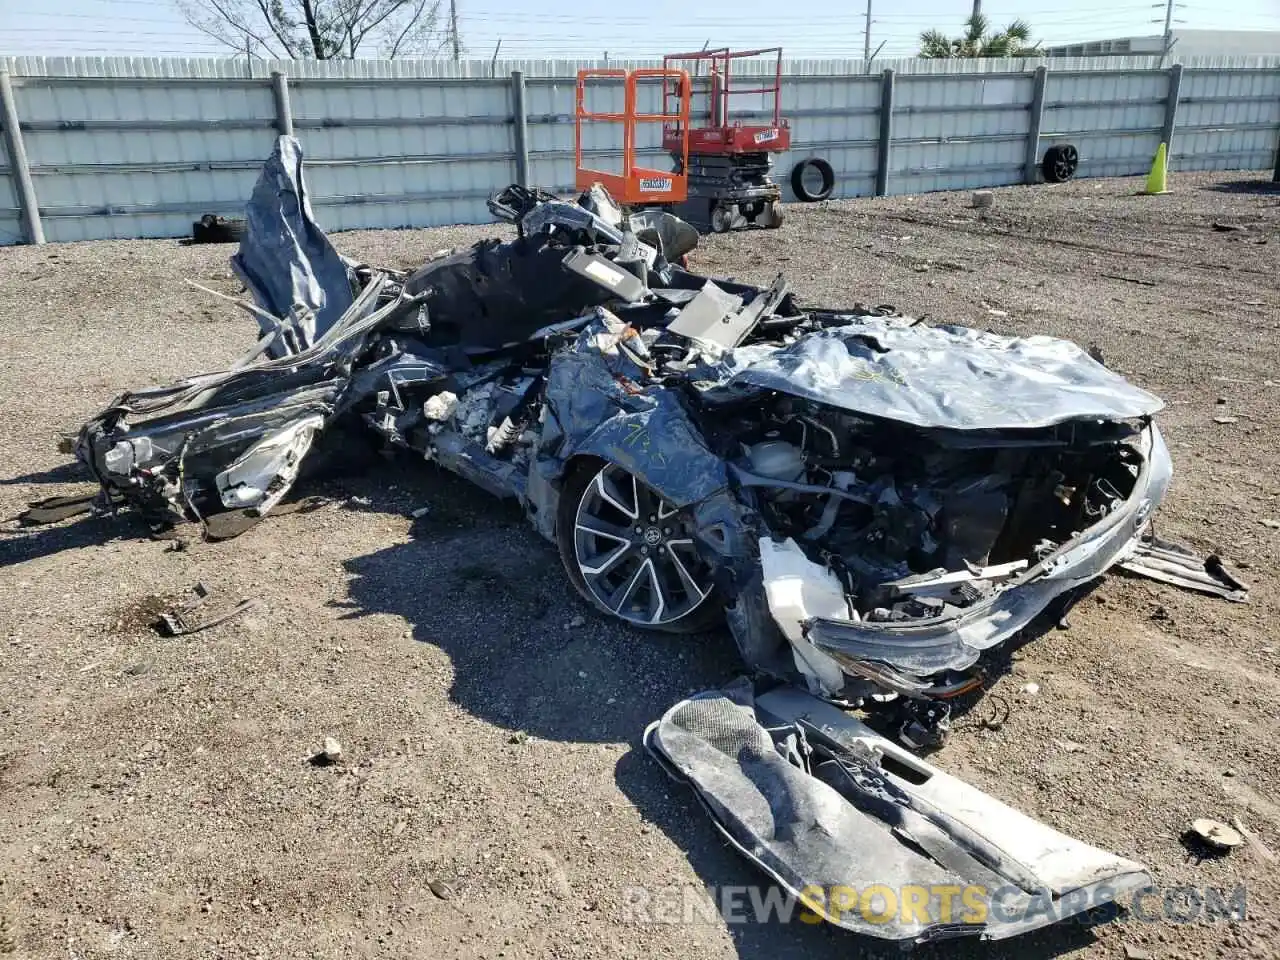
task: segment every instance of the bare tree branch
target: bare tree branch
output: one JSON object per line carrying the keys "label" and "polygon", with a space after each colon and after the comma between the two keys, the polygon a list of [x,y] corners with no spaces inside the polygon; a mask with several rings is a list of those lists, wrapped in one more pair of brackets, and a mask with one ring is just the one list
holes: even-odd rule
{"label": "bare tree branch", "polygon": [[365,36],[386,21],[388,17],[408,7],[409,0],[385,0],[385,11],[379,16],[375,16],[364,29],[360,31],[357,43],[363,40]]}
{"label": "bare tree branch", "polygon": [[250,40],[272,55],[301,59],[355,58],[368,43],[376,43],[383,56],[402,56],[414,53],[421,54],[437,49],[440,41],[437,14],[441,0],[173,0],[186,19],[201,32],[232,50],[242,52]]}
{"label": "bare tree branch", "polygon": [[[387,55],[391,60],[397,56],[400,46],[410,31],[422,18],[428,0],[419,0],[414,12],[389,48]],[[433,27],[439,5],[439,0],[434,1],[431,13],[427,15]]]}
{"label": "bare tree branch", "polygon": [[188,0],[184,0],[178,4],[180,10],[191,25],[204,34],[238,52],[243,49],[241,35],[246,36],[256,42],[273,57],[281,59],[281,54],[260,32],[252,28],[243,20],[222,7],[216,0],[207,0],[217,13],[235,32],[229,35],[226,30],[215,26],[216,18],[211,19],[206,15],[201,15],[198,9]]}
{"label": "bare tree branch", "polygon": [[[257,0],[257,5],[263,18],[272,32],[284,47],[289,57],[295,59],[299,57],[299,51],[267,5],[266,0]],[[216,0],[209,0],[210,4],[217,5]]]}

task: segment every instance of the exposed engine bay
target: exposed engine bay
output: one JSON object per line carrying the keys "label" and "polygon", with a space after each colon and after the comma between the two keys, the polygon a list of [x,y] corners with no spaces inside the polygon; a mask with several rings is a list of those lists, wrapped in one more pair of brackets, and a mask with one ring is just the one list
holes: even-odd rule
{"label": "exposed engine bay", "polygon": [[1061,425],[1019,437],[955,435],[885,424],[792,397],[781,397],[762,416],[755,409],[731,426],[742,453],[732,461],[740,482],[755,489],[765,527],[776,536],[794,538],[809,557],[837,575],[850,601],[850,615],[880,622],[942,616],[973,603],[1110,512],[1133,492],[1140,456],[1127,442],[1137,431],[1119,424]]}

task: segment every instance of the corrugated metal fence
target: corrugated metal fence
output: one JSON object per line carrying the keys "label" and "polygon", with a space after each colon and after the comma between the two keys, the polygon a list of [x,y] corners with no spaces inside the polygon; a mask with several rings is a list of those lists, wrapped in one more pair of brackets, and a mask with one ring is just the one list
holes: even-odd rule
{"label": "corrugated metal fence", "polygon": [[[10,74],[8,108],[0,116],[0,243],[20,242],[39,228],[52,241],[185,235],[201,213],[237,214],[276,135],[289,121],[303,143],[318,217],[329,230],[487,222],[485,198],[526,171],[529,183],[562,193],[573,189],[575,71],[598,62],[360,61],[336,63],[114,58],[0,58],[0,69]],[[804,156],[822,155],[837,171],[837,196],[892,194],[1034,182],[1042,152],[1055,143],[1072,142],[1081,153],[1080,177],[1144,173],[1160,140],[1170,141],[1171,170],[1270,169],[1276,162],[1280,125],[1280,58],[1197,59],[1164,65],[1152,57],[1084,61],[901,61],[871,65],[858,61],[790,61],[785,66],[781,109],[792,125],[793,149],[776,159],[776,173],[790,200],[788,173]],[[618,131],[601,126],[589,129],[585,144],[599,168],[616,155]],[[24,194],[38,201],[39,224],[23,219]],[[29,190],[11,153],[25,144]],[[650,129],[640,147],[655,150],[658,130]],[[613,62],[608,67],[653,66],[651,62]]]}

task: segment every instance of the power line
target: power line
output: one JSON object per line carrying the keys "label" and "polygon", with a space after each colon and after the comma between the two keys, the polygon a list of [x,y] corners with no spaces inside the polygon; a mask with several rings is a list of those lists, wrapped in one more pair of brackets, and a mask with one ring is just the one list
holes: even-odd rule
{"label": "power line", "polygon": [[[524,22],[537,23],[554,22],[645,25],[651,28],[655,25],[652,17],[641,15],[596,16],[571,14],[510,12],[467,8],[463,12],[467,21],[486,21],[506,24]],[[742,27],[744,23],[743,19],[729,15],[705,15],[690,14],[681,17],[681,24],[708,24]],[[921,14],[890,13],[880,19],[900,21],[945,22],[951,19],[945,16]],[[146,7],[157,10],[172,10],[166,4],[148,0],[87,0],[114,6],[122,4]],[[1070,14],[1111,13],[1124,12],[1125,8],[1110,5],[1095,7],[1071,7]],[[793,18],[783,16],[765,17],[753,16],[748,24],[763,26],[776,24],[793,25]],[[862,14],[824,16],[823,24],[842,23],[861,24],[865,18]],[[51,13],[32,11],[29,15],[45,15],[61,18],[74,17],[93,17],[93,14]],[[1022,12],[988,14],[989,18],[1026,16]],[[1148,9],[1147,4],[1137,4],[1132,8],[1135,15],[1145,15]],[[102,19],[122,19],[103,13]]]}
{"label": "power line", "polygon": [[[520,12],[510,13],[464,5],[465,25],[457,28],[457,0],[450,0],[448,36],[455,59],[460,56],[460,32],[475,46],[488,47],[501,37],[503,47],[531,56],[591,59],[589,51],[603,46],[621,48],[628,59],[653,56],[628,50],[636,41],[636,26],[647,27],[644,44],[680,45],[703,33],[720,34],[716,41],[743,40],[758,46],[762,32],[779,45],[802,48],[791,55],[807,58],[856,56],[860,42],[865,56],[872,22],[876,27],[876,35],[894,50],[916,46],[922,27],[933,26],[946,30],[950,18],[892,11],[871,20],[867,14],[835,14],[819,24],[801,24],[779,17],[755,17],[748,22],[725,15],[692,14],[655,31],[652,18],[633,14],[613,16]],[[164,38],[185,53],[224,52],[225,46],[204,36],[174,36],[186,23],[159,15],[173,9],[156,0],[88,0],[84,2],[131,6],[137,14],[147,7],[158,15],[121,17],[78,12],[29,11],[26,24],[56,17],[64,26],[52,37],[52,29],[31,24],[4,30],[20,46],[49,48],[56,52],[83,51],[133,53],[137,47],[154,54],[158,45],[145,38]],[[1037,35],[1153,32],[1146,22],[1152,13],[1149,2],[1134,6],[1072,7],[1031,24]],[[164,28],[164,32],[111,27],[124,22]],[[554,27],[561,22],[579,28],[569,34]],[[988,13],[994,23],[1011,14]],[[77,21],[92,21],[82,26],[73,25]]]}

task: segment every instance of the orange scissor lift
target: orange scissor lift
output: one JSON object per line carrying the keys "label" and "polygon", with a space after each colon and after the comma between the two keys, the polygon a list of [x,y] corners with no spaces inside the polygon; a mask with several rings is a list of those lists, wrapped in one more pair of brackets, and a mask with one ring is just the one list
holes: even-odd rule
{"label": "orange scissor lift", "polygon": [[[781,190],[770,178],[770,154],[790,148],[790,125],[780,117],[781,47],[733,52],[725,48],[665,56],[662,69],[585,69],[578,73],[575,122],[576,188],[585,189],[599,181],[618,202],[631,206],[667,206],[698,229],[720,232],[753,224],[773,228],[782,224]],[[622,125],[621,171],[606,171],[583,166],[583,130],[594,123],[611,123]],[[637,164],[637,124],[662,124],[661,148],[672,157],[673,167],[667,170]],[[586,109],[587,87],[591,81],[623,81],[624,93],[622,112],[596,112]],[[740,60],[773,56],[772,71],[762,76],[733,79],[733,63]],[[639,82],[661,81],[661,110],[656,113],[639,113]],[[744,94],[772,98],[772,111],[744,118],[739,105]],[[679,62],[692,64],[693,74],[679,66]],[[695,96],[699,109],[690,108]]]}
{"label": "orange scissor lift", "polygon": [[[692,110],[684,170],[687,175],[687,199],[672,211],[699,228],[721,232],[753,224],[774,229],[782,224],[781,189],[770,179],[771,154],[788,151],[792,137],[788,122],[780,116],[782,49],[775,47],[733,52],[725,48],[664,56],[664,69],[686,64],[694,82],[697,102]],[[746,75],[740,68],[748,61],[763,61],[760,73]],[[763,110],[748,112],[743,106],[744,98],[758,96]]]}
{"label": "orange scissor lift", "polygon": [[[690,96],[688,75],[684,70],[650,68],[630,70],[597,68],[578,71],[575,122],[575,187],[580,190],[588,189],[597,182],[603,185],[618,203],[628,206],[648,206],[678,204],[686,200]],[[584,167],[583,124],[619,123],[622,128],[621,168],[617,172]],[[661,149],[669,151],[676,162],[673,170],[640,165],[636,156],[638,147],[637,124],[663,124]],[[596,112],[586,109],[587,87],[590,81],[623,81],[623,112]],[[662,107],[659,113],[638,113],[639,82],[656,80],[662,83]],[[674,113],[671,96],[673,91],[674,95]]]}

